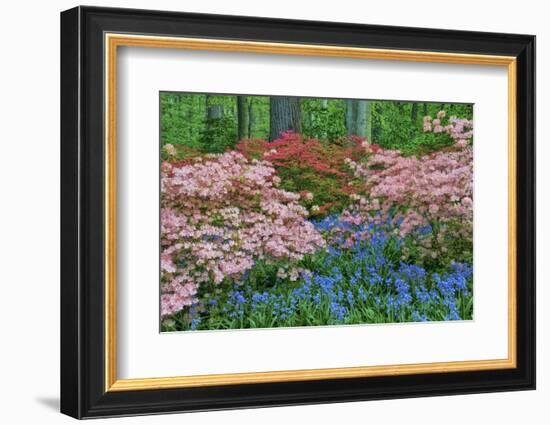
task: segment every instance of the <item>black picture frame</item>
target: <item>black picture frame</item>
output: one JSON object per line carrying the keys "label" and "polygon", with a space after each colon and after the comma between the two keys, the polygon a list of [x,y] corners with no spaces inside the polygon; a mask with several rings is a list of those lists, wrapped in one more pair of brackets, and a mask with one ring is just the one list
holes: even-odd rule
{"label": "black picture frame", "polygon": [[[535,389],[535,37],[530,35],[504,34],[321,22],[91,7],[77,7],[61,13],[61,412],[76,418],[83,418],[269,406],[291,405]],[[104,133],[104,32],[158,35],[356,47],[512,56],[517,59],[517,367],[512,369],[339,379],[131,391],[105,392],[104,295],[104,181],[105,173],[103,137]]]}

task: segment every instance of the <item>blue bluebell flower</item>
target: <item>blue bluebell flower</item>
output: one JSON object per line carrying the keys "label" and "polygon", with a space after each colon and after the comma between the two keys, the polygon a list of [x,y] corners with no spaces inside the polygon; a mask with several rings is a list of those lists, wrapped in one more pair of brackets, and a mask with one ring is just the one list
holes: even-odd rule
{"label": "blue bluebell flower", "polygon": [[320,293],[315,293],[317,294],[314,294],[313,298],[313,302],[315,305],[319,305],[321,300],[321,298]]}
{"label": "blue bluebell flower", "polygon": [[198,317],[191,320],[190,328],[193,330],[194,330],[199,326],[201,322],[201,319],[202,318]]}
{"label": "blue bluebell flower", "polygon": [[332,313],[337,320],[342,321],[344,320],[345,316],[347,313],[347,308],[343,306],[336,302],[331,302],[330,307]]}
{"label": "blue bluebell flower", "polygon": [[425,314],[421,314],[415,310],[412,314],[412,320],[416,322],[425,322],[429,320]]}
{"label": "blue bluebell flower", "polygon": [[363,287],[359,287],[358,292],[359,297],[363,302],[366,301],[367,297],[366,291],[365,291]]}
{"label": "blue bluebell flower", "polygon": [[347,290],[346,296],[348,303],[351,306],[349,307],[353,307],[354,303],[354,296],[351,290]]}

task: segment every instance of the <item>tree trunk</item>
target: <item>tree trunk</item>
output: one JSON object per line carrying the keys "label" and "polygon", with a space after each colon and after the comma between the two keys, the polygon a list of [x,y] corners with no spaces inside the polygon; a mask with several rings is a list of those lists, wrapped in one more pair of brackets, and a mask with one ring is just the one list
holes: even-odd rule
{"label": "tree trunk", "polygon": [[370,102],[363,100],[359,100],[357,103],[356,131],[356,133],[359,137],[366,137],[370,140],[370,123],[371,107]]}
{"label": "tree trunk", "polygon": [[303,116],[303,120],[304,134],[307,130],[308,132],[308,136],[310,136],[312,125],[314,120],[313,113],[311,110],[306,113],[305,112]]}
{"label": "tree trunk", "polygon": [[417,118],[418,112],[418,105],[417,103],[413,103],[412,105],[411,114],[411,121],[416,125]]}
{"label": "tree trunk", "polygon": [[249,116],[248,125],[248,136],[249,138],[253,138],[253,130],[255,122],[255,117],[253,103],[253,99],[252,97],[249,101],[248,106],[248,118]]}
{"label": "tree trunk", "polygon": [[223,116],[223,105],[219,104],[214,104],[216,105],[209,105],[207,111],[207,118],[209,121],[214,120],[221,119]]}
{"label": "tree trunk", "polygon": [[205,101],[206,107],[206,130],[209,132],[213,131],[216,122],[223,117],[223,105],[219,104],[211,104],[211,96],[206,95]]}
{"label": "tree trunk", "polygon": [[372,136],[372,103],[369,101],[367,101],[366,106],[366,136],[369,142],[371,142]]}
{"label": "tree trunk", "polygon": [[204,97],[204,113],[203,130],[208,127],[208,113],[209,97],[210,96],[206,95]]}
{"label": "tree trunk", "polygon": [[322,112],[322,124],[323,122],[322,130],[320,136],[323,140],[327,140],[328,136],[326,126],[328,110],[328,100],[326,99],[322,99],[320,103],[321,108]]}
{"label": "tree trunk", "polygon": [[249,138],[249,112],[247,102],[247,96],[237,96],[237,106],[238,128],[238,139],[241,140]]}
{"label": "tree trunk", "polygon": [[223,105],[219,104],[211,104],[211,96],[207,95],[205,97],[206,113],[206,117],[207,121],[218,119],[221,119],[223,116]]}
{"label": "tree trunk", "polygon": [[350,99],[346,99],[346,127],[348,136],[356,134],[356,125],[357,105],[357,101]]}
{"label": "tree trunk", "polygon": [[383,114],[383,110],[382,106],[380,102],[375,102],[372,107],[373,108],[377,118],[374,122],[373,127],[371,131],[372,138],[371,142],[381,143],[383,136],[383,131],[380,118]]}
{"label": "tree trunk", "polygon": [[301,124],[301,116],[300,99],[296,97],[280,96],[276,97],[270,97],[270,140],[272,141],[278,139],[283,132],[292,131],[296,133],[301,133],[302,129]]}

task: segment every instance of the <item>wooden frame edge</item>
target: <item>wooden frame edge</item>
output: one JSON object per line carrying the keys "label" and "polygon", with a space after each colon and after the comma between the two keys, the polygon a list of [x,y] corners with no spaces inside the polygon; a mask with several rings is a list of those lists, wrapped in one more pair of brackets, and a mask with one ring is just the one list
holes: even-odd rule
{"label": "wooden frame edge", "polygon": [[123,379],[115,380],[107,390],[111,392],[159,389],[165,389],[213,386],[224,385],[253,384],[275,382],[308,381],[327,379],[338,379],[410,375],[420,373],[440,373],[508,369],[515,367],[515,362],[509,358],[504,360],[469,361],[391,365],[318,369],[310,369],[266,372],[240,373],[167,377],[163,378]]}
{"label": "wooden frame edge", "polygon": [[[517,108],[516,100],[517,82],[516,57],[506,56],[387,49],[379,49],[318,45],[173,37],[104,33],[105,59],[105,141],[105,327],[105,358],[104,391],[111,392],[162,389],[295,381],[405,375],[421,373],[436,373],[512,369],[517,367],[517,176],[516,170],[517,134],[516,124]],[[508,358],[504,359],[391,365],[224,374],[182,376],[155,378],[117,379],[116,330],[116,98],[117,49],[121,46],[167,48],[202,50],[332,57],[379,60],[506,66],[508,71]]]}

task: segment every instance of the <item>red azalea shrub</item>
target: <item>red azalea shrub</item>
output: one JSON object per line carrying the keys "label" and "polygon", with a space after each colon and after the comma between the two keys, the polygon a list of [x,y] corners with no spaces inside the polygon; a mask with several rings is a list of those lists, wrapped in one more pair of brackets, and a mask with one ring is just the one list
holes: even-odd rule
{"label": "red azalea shrub", "polygon": [[290,168],[294,167],[303,168],[311,168],[317,172],[330,175],[343,176],[347,175],[344,160],[348,158],[359,160],[364,154],[363,145],[366,140],[355,136],[340,140],[336,143],[322,142],[316,139],[304,139],[301,134],[290,132],[284,132],[280,138],[271,142],[259,139],[243,140],[236,145],[236,149],[248,158],[264,159],[271,162],[276,167]]}
{"label": "red azalea shrub", "polygon": [[376,146],[368,144],[365,139],[353,136],[332,143],[320,141],[316,139],[305,139],[299,134],[291,132],[286,132],[278,139],[271,142],[259,139],[249,140],[244,140],[237,144],[236,149],[248,158],[263,159],[273,164],[282,180],[281,186],[287,190],[303,193],[302,204],[309,208],[313,215],[322,215],[328,212],[342,210],[349,201],[349,194],[354,191],[350,185],[353,178],[346,161],[352,159],[357,161],[368,155],[367,146],[376,150]]}

